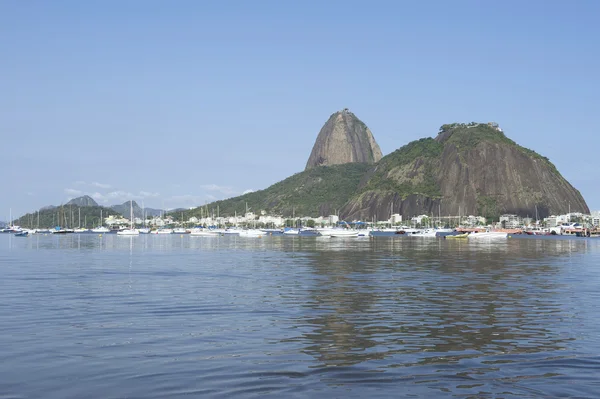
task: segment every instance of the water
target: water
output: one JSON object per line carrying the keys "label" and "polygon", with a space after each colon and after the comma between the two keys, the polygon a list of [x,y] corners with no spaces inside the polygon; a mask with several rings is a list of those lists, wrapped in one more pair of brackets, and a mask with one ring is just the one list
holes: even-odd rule
{"label": "water", "polygon": [[0,234],[0,398],[38,398],[321,397],[431,397],[450,398],[597,397],[600,390],[600,240],[514,239],[494,244],[419,238],[331,239],[288,237],[243,238],[227,237],[78,235],[18,237]]}

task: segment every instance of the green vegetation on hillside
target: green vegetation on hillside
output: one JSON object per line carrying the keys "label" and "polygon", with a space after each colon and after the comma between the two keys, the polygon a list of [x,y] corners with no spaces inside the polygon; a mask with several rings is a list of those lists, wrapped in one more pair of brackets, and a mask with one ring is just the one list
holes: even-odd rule
{"label": "green vegetation on hillside", "polygon": [[[425,138],[412,142],[404,146],[381,159],[363,191],[392,191],[405,198],[413,194],[419,194],[433,198],[441,196],[441,192],[434,175],[435,169],[433,162],[441,155],[443,148],[442,144],[431,138]],[[416,169],[420,171],[417,175],[418,179],[411,180],[409,176],[401,181],[390,177],[390,173],[394,170],[410,164]]]}
{"label": "green vegetation on hillside", "polygon": [[475,148],[479,143],[484,142],[506,144],[517,149],[528,156],[543,162],[551,168],[554,173],[560,176],[560,174],[556,168],[547,157],[545,157],[530,149],[521,146],[511,139],[506,136],[502,131],[498,130],[498,126],[493,124],[485,124],[473,122],[467,124],[462,124],[456,123],[443,125],[440,129],[439,134],[449,134],[443,143],[451,143],[456,145],[459,150],[467,150]]}
{"label": "green vegetation on hillside", "polygon": [[[39,226],[38,223],[38,213],[34,212],[26,214],[13,222],[14,224],[26,228],[51,228],[57,226],[68,228],[75,228],[80,226],[84,228],[92,228],[100,225],[100,213],[102,209],[103,219],[111,215],[116,215],[120,216],[121,214],[109,208],[98,206],[87,206],[83,207],[71,206],[60,206],[46,209],[39,210]],[[79,220],[79,208],[81,211],[81,217]]]}
{"label": "green vegetation on hillside", "polygon": [[319,216],[322,209],[327,208],[332,212],[342,207],[349,198],[356,192],[362,177],[372,165],[356,163],[316,167],[296,174],[265,189],[225,200],[217,201],[182,213],[185,220],[193,216],[198,217],[209,215],[229,216],[242,215],[246,212],[246,204],[250,212],[257,214],[262,210],[270,214],[278,214],[286,217],[295,216]]}
{"label": "green vegetation on hillside", "polygon": [[477,215],[485,217],[488,222],[494,222],[499,220],[500,212],[497,202],[496,198],[480,195],[478,193],[477,200]]}

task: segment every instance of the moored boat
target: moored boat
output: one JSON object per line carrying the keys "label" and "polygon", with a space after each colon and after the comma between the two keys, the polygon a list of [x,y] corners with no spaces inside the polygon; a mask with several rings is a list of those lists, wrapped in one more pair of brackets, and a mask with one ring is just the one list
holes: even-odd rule
{"label": "moored boat", "polygon": [[499,231],[487,231],[483,232],[473,232],[468,235],[469,240],[470,239],[505,239],[508,237],[508,233]]}
{"label": "moored boat", "polygon": [[248,229],[244,230],[240,230],[239,232],[239,236],[242,237],[259,238],[265,235],[266,234],[262,231],[257,229]]}
{"label": "moored boat", "polygon": [[192,236],[216,237],[220,235],[220,233],[219,232],[212,229],[198,228],[193,228],[190,234]]}
{"label": "moored boat", "polygon": [[117,231],[117,235],[122,236],[135,236],[139,235],[139,231],[137,229],[131,228],[127,228],[129,229],[125,229]]}
{"label": "moored boat", "polygon": [[470,233],[461,233],[463,234],[449,235],[444,236],[444,238],[449,239],[463,239],[468,238],[469,234]]}

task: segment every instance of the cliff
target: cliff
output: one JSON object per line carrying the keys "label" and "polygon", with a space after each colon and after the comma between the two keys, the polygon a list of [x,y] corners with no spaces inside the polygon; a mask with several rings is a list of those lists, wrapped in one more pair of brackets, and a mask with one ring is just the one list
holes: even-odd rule
{"label": "cliff", "polygon": [[319,166],[327,166],[339,164],[354,163],[364,163],[371,164],[377,162],[381,159],[382,155],[381,151],[372,134],[368,127],[351,112],[346,109],[332,114],[320,131],[307,162],[305,170]]}
{"label": "cliff", "polygon": [[341,216],[348,219],[368,219],[376,215],[380,219],[387,219],[390,213],[400,213],[405,219],[419,214],[436,215],[479,215],[494,219],[505,213],[534,217],[542,218],[554,214],[567,213],[569,209],[580,212],[589,213],[589,209],[580,193],[564,179],[553,164],[546,158],[517,144],[505,136],[497,125],[472,123],[444,125],[435,139],[427,138],[412,142],[388,155],[369,171],[358,191],[341,210]]}

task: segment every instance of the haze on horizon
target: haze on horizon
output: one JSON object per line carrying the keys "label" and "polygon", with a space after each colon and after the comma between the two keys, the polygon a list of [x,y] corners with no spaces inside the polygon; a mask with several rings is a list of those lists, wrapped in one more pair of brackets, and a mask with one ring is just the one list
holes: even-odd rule
{"label": "haze on horizon", "polygon": [[199,2],[188,0],[172,3],[156,1],[104,2],[22,2],[14,0],[0,3],[0,50],[3,60],[0,64],[0,126],[3,156],[0,220],[7,220],[10,208],[14,217],[47,205],[58,205],[85,193],[107,206],[133,199],[152,208],[188,207],[261,189],[303,170],[320,128],[332,113],[347,107],[369,126],[384,155],[416,139],[435,135],[442,123],[497,121],[509,138],[549,158],[567,180],[580,190],[592,210],[600,209],[600,189],[595,161],[600,146],[595,115],[600,105],[597,72],[600,68],[598,2],[516,1],[485,3],[475,1],[406,3],[392,1],[262,2]]}

